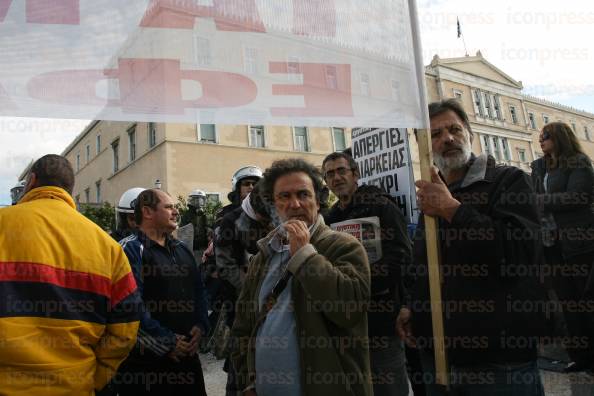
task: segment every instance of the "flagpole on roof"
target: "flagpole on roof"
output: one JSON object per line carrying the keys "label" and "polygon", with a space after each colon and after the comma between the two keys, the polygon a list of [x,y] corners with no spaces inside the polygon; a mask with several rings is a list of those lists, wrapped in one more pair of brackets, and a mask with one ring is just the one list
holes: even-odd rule
{"label": "flagpole on roof", "polygon": [[457,38],[462,38],[466,56],[469,56],[466,45],[464,36],[463,36],[461,28],[461,26],[458,16],[457,19]]}

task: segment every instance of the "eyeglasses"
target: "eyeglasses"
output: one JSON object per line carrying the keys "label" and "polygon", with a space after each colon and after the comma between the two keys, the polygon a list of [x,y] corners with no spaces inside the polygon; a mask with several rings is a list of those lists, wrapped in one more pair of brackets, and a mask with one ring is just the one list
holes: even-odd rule
{"label": "eyeglasses", "polygon": [[551,138],[551,134],[550,136],[549,132],[543,132],[539,139],[540,144],[541,143],[545,141],[550,139]]}
{"label": "eyeglasses", "polygon": [[328,180],[334,178],[335,175],[338,175],[343,176],[347,174],[347,172],[351,171],[351,169],[344,167],[340,167],[333,170],[331,170],[327,171],[324,175],[324,179]]}

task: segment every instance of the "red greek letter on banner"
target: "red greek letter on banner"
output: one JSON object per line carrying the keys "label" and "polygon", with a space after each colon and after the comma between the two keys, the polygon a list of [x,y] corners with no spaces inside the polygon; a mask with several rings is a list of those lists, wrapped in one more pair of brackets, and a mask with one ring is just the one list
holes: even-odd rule
{"label": "red greek letter on banner", "polygon": [[[280,117],[289,116],[319,117],[326,116],[353,116],[353,110],[351,84],[351,65],[344,64],[300,63],[299,69],[303,75],[303,85],[275,84],[271,88],[273,95],[300,95],[304,97],[305,107],[301,108],[291,108],[281,107],[271,108],[271,115]],[[288,64],[284,62],[270,62],[270,73],[288,73]]]}
{"label": "red greek letter on banner", "polygon": [[[97,70],[67,70],[46,73],[31,79],[28,85],[29,95],[33,98],[54,104],[80,105],[120,107],[124,113],[145,114],[183,114],[185,108],[213,108],[241,106],[251,103],[257,97],[257,86],[248,78],[238,74],[224,72],[192,70],[181,70],[179,60],[151,59],[119,59],[119,69]],[[96,96],[96,84],[104,79],[119,79],[119,99],[107,100]],[[181,80],[192,80],[201,84],[202,96],[195,100],[182,100]]]}
{"label": "red greek letter on banner", "polygon": [[255,0],[213,0],[213,6],[198,5],[195,0],[152,0],[140,24],[140,27],[193,29],[196,18],[213,18],[218,30],[223,31],[250,32],[267,32],[259,14]]}
{"label": "red greek letter on banner", "polygon": [[[257,97],[257,86],[248,78],[241,75],[227,72],[192,70],[181,70],[179,60],[151,59],[122,59],[119,63],[119,69],[117,73],[120,83],[120,99],[122,110],[129,113],[157,113],[156,109],[161,109],[160,114],[183,114],[185,108],[193,107],[198,108],[210,108],[233,107],[249,104]],[[202,90],[202,98],[187,101],[182,99],[181,80],[192,80],[200,83]]]}
{"label": "red greek letter on banner", "polygon": [[[80,25],[80,0],[26,0],[26,19],[27,23],[46,24]],[[13,2],[12,0],[0,0],[0,22],[4,21],[10,7]]]}

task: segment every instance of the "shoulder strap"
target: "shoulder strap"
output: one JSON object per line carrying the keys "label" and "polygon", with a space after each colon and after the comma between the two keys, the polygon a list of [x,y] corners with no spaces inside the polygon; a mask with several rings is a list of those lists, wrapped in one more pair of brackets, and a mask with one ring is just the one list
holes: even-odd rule
{"label": "shoulder strap", "polygon": [[286,268],[282,276],[276,283],[266,297],[261,310],[265,317],[274,306],[278,300],[278,298],[282,292],[283,292],[292,276],[292,273]]}

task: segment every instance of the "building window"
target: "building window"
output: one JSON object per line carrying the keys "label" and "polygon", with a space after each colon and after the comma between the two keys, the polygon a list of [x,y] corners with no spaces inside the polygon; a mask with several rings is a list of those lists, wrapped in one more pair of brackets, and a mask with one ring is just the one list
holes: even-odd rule
{"label": "building window", "polygon": [[136,125],[133,125],[132,127],[128,129],[128,136],[129,158],[129,162],[131,162],[135,160],[136,156]]}
{"label": "building window", "polygon": [[545,125],[549,123],[549,118],[548,116],[543,114],[543,120]]}
{"label": "building window", "polygon": [[536,123],[534,113],[528,113],[529,123],[531,129],[536,129]]}
{"label": "building window", "polygon": [[492,155],[493,157],[493,149],[491,143],[491,139],[489,135],[482,135],[483,144],[484,150],[488,155]]}
{"label": "building window", "polygon": [[76,171],[78,172],[80,169],[80,153],[77,153],[76,156]]}
{"label": "building window", "polygon": [[496,119],[501,120],[503,120],[503,118],[501,110],[499,95],[494,95],[492,96],[493,102],[493,106],[495,111],[495,115]]}
{"label": "building window", "polygon": [[199,127],[199,140],[200,142],[204,142],[217,143],[216,128],[215,124],[199,124],[198,129]]}
{"label": "building window", "polygon": [[86,203],[90,203],[90,188],[86,188],[84,191],[85,197],[85,201]]}
{"label": "building window", "polygon": [[213,204],[216,204],[220,202],[220,194],[217,192],[207,192],[206,194],[206,198],[207,202],[209,202]]}
{"label": "building window", "polygon": [[206,38],[198,36],[194,36],[194,57],[195,63],[199,66],[211,66],[211,51],[210,40]]}
{"label": "building window", "polygon": [[392,99],[396,101],[400,101],[400,84],[398,80],[392,80],[391,83]]}
{"label": "building window", "polygon": [[337,75],[337,71],[336,66],[330,65],[326,65],[325,68],[325,72],[326,84],[327,88],[335,90],[338,88]]}
{"label": "building window", "polygon": [[98,134],[96,137],[96,154],[98,155],[100,153],[101,149],[101,135]]}
{"label": "building window", "polygon": [[511,161],[511,154],[507,138],[501,138],[503,150],[503,156],[506,161]]}
{"label": "building window", "polygon": [[492,96],[487,92],[483,92],[484,100],[485,113],[489,118],[493,118],[493,110],[491,104],[491,100],[490,96]]}
{"label": "building window", "polygon": [[506,138],[496,136],[486,135],[482,135],[481,140],[483,151],[492,156],[498,161],[504,160],[505,161],[511,161],[511,154],[508,142]]}
{"label": "building window", "polygon": [[523,163],[527,162],[526,159],[526,153],[524,149],[518,149],[518,158],[521,163]]}
{"label": "building window", "polygon": [[364,96],[369,96],[370,94],[369,79],[369,75],[366,73],[360,73],[360,81],[361,95]]}
{"label": "building window", "polygon": [[577,133],[577,130],[575,122],[571,122],[571,126],[574,133]]}
{"label": "building window", "polygon": [[474,105],[475,115],[477,114],[483,117],[484,115],[483,111],[482,96],[479,90],[474,90],[473,93],[474,98],[473,103]]}
{"label": "building window", "polygon": [[95,183],[96,187],[96,201],[97,203],[101,203],[102,202],[101,191],[101,181],[98,181]]}
{"label": "building window", "polygon": [[591,139],[589,131],[587,126],[584,126],[584,135],[586,139],[586,140],[591,141]]}
{"label": "building window", "polygon": [[257,62],[258,54],[256,49],[247,47],[244,50],[244,71],[249,74],[257,74],[258,70],[258,66]]}
{"label": "building window", "polygon": [[113,171],[114,173],[118,171],[119,169],[119,139],[112,143],[112,151],[113,157],[112,155],[113,162],[112,160],[113,166]]}
{"label": "building window", "polygon": [[258,147],[262,148],[265,147],[265,135],[264,126],[259,125],[261,126],[255,125],[257,126],[250,126],[249,129],[249,143],[250,147]]}
{"label": "building window", "polygon": [[150,122],[148,124],[148,143],[150,149],[156,145],[156,123]]}
{"label": "building window", "polygon": [[512,121],[513,124],[518,124],[518,120],[515,106],[510,105],[509,108]]}
{"label": "building window", "polygon": [[89,163],[90,159],[90,146],[88,143],[86,146],[86,163]]}
{"label": "building window", "polygon": [[294,141],[294,146],[296,151],[309,152],[310,150],[308,134],[308,131],[306,127],[293,127]]}
{"label": "building window", "polygon": [[501,160],[501,156],[499,138],[494,136],[492,137],[493,143],[493,153],[495,158],[499,161]]}
{"label": "building window", "polygon": [[455,99],[462,100],[463,93],[462,91],[457,89],[453,89],[453,94]]}
{"label": "building window", "polygon": [[342,151],[346,149],[346,143],[345,132],[344,128],[332,128],[332,134],[334,145],[334,151]]}

